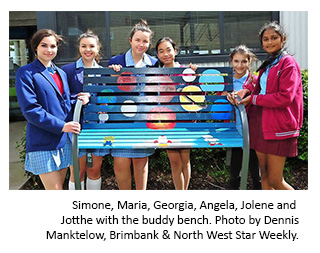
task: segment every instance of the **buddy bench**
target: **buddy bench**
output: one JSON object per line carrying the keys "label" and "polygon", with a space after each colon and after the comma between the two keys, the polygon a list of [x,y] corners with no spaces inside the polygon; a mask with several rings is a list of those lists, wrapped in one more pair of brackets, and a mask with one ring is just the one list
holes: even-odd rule
{"label": "buddy bench", "polygon": [[[230,104],[224,95],[219,95],[224,91],[233,92],[233,76],[232,69],[228,67],[217,67],[213,68],[198,68],[195,72],[189,68],[122,68],[119,73],[109,68],[85,68],[84,73],[84,92],[89,92],[91,95],[89,104],[83,107],[83,121],[80,135],[73,134],[73,159],[76,189],[80,189],[80,181],[78,157],[78,149],[124,149],[157,148],[161,149],[174,148],[225,148],[242,147],[243,154],[240,189],[246,189],[249,157],[249,142],[248,125],[245,107],[240,104],[238,108]],[[77,101],[74,114],[74,121],[80,121],[82,105],[81,101]],[[235,117],[235,110],[239,110],[240,117]],[[240,121],[237,125],[236,121]]]}

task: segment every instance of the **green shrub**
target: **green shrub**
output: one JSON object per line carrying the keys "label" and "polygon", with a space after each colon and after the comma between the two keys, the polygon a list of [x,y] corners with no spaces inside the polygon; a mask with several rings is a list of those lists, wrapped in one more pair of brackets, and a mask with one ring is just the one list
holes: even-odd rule
{"label": "green shrub", "polygon": [[308,161],[308,70],[304,70],[303,72],[302,70],[303,91],[304,106],[304,110],[303,125],[301,129],[299,138],[298,139],[298,159],[302,160],[303,161]]}

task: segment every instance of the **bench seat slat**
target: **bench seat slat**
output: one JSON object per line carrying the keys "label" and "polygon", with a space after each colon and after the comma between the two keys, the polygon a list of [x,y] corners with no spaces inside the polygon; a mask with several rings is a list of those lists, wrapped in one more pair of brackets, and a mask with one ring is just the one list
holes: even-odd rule
{"label": "bench seat slat", "polygon": [[[200,130],[211,129],[216,129],[215,131],[219,132],[223,132],[235,129],[235,124],[232,122],[212,122],[208,123],[202,122],[198,122],[195,124],[194,122],[188,123],[190,122],[182,122],[184,123],[177,122],[174,129],[163,129],[159,131],[169,131],[173,130],[178,131],[190,131],[193,129],[197,130],[202,129]],[[100,128],[102,127],[97,127],[97,125],[101,125],[102,124],[91,123],[86,123],[88,124],[83,124],[83,129],[92,129],[92,131],[104,131],[104,129],[112,129],[116,132],[117,131],[121,132],[122,131],[128,131],[127,124],[128,123],[121,123],[103,124],[103,129]],[[135,122],[131,124],[130,125],[130,130],[135,128],[135,131],[145,131],[146,127],[147,127],[145,122]],[[158,131],[160,130],[152,129],[148,129],[148,131]],[[83,133],[82,131],[81,134]]]}
{"label": "bench seat slat", "polygon": [[[181,67],[177,68],[121,68],[119,72],[115,72],[117,73],[115,74],[121,74],[125,73],[130,72],[133,74],[146,74],[151,75],[149,74],[158,75],[170,75],[181,74],[185,73],[185,68],[179,68]],[[86,69],[85,67],[84,71],[84,75],[92,74],[93,75],[114,75],[115,73],[111,68],[94,68]],[[232,69],[233,68],[227,67],[214,67],[213,69],[221,73],[226,74],[233,76]],[[195,72],[196,74],[200,74],[207,71],[209,69],[206,67],[199,67]]]}
{"label": "bench seat slat", "polygon": [[161,113],[151,112],[149,113],[136,113],[116,114],[85,114],[83,118],[85,122],[86,121],[95,121],[101,123],[105,123],[115,121],[130,121],[128,122],[137,121],[147,121],[157,123],[156,121],[162,121],[160,123],[178,121],[206,120],[229,120],[232,114],[228,112],[218,112],[198,113],[194,112],[186,113],[169,113],[171,112]]}
{"label": "bench seat slat", "polygon": [[[86,134],[82,134],[81,136],[81,140],[86,141],[84,140],[92,141],[97,139],[101,139],[101,136],[112,136],[116,137],[121,140],[122,139],[134,139],[138,137],[139,138],[151,139],[158,138],[156,137],[163,134],[165,135],[169,138],[199,138],[205,135],[208,135],[213,132],[207,131],[192,133],[193,132],[188,133],[170,132],[167,133],[162,131],[161,134],[154,132],[133,132],[121,133],[121,134],[110,131],[111,132],[99,133],[99,134],[91,132]],[[237,138],[240,136],[239,133],[235,132],[230,132],[221,134],[216,134],[214,135],[220,138]]]}
{"label": "bench seat slat", "polygon": [[166,148],[170,147],[175,148],[187,147],[191,148],[196,147],[213,147],[217,145],[217,147],[241,147],[243,141],[241,135],[236,130],[227,134],[223,132],[216,131],[213,129],[206,131],[194,131],[181,133],[174,130],[162,131],[158,132],[146,129],[145,131],[139,131],[135,136],[134,131],[121,132],[120,134],[111,130],[107,131],[99,131],[94,134],[94,130],[84,130],[79,138],[79,148],[85,149],[96,148],[143,148],[147,147],[154,148]]}
{"label": "bench seat slat", "polygon": [[79,149],[101,149],[105,148],[110,149],[144,149],[146,148],[159,149],[178,148],[176,149],[186,148],[190,149],[195,148],[225,148],[242,147],[242,143],[241,141],[237,142],[227,143],[212,143],[211,145],[207,144],[209,143],[192,141],[193,142],[177,143],[173,143],[166,145],[161,145],[154,143],[138,143],[132,144],[129,142],[124,143],[120,144],[113,144],[112,148],[111,146],[101,147],[103,146],[98,144],[96,145],[91,143],[87,145],[86,145],[79,143]]}
{"label": "bench seat slat", "polygon": [[[171,110],[175,112],[186,112],[186,108],[185,110],[181,105],[177,104],[165,105],[142,105],[135,107],[135,105],[133,104],[121,105],[99,105],[91,104],[87,106],[86,107],[85,112],[88,113],[96,112],[121,113],[128,113],[132,112],[133,108],[135,109],[137,113],[144,112],[148,113],[152,110],[157,109],[161,110],[162,109],[167,109]],[[232,111],[232,106],[229,104],[211,104],[213,105],[201,106],[196,109],[202,109],[199,111],[204,112],[228,112]]]}
{"label": "bench seat slat", "polygon": [[[79,138],[79,148],[87,149],[95,147],[96,148],[142,148],[148,147],[157,148],[168,148],[167,144],[173,148],[190,147],[188,148],[203,147],[213,147],[216,145],[220,147],[241,147],[243,141],[240,133],[233,127],[226,128],[216,127],[205,129],[194,129],[190,130],[185,128],[180,128],[161,130],[162,131],[147,128],[141,129],[102,129],[83,129]],[[171,141],[171,143],[159,144],[159,137],[161,140],[166,139]],[[110,144],[106,144],[107,141]],[[160,137],[161,136],[167,136],[165,137]]]}
{"label": "bench seat slat", "polygon": [[[178,89],[183,89],[191,85],[182,84],[178,84],[160,85],[156,84],[158,85],[116,85],[118,86],[112,85],[96,85],[84,86],[84,91],[94,93],[94,92],[99,93],[108,93],[112,92],[123,93],[127,93],[128,91],[133,92],[177,92]],[[199,84],[201,85],[197,85],[203,92],[226,91],[233,91],[233,85],[231,84]]]}
{"label": "bench seat slat", "polygon": [[[112,84],[119,83],[132,84],[137,83],[142,84],[146,84],[150,83],[155,84],[161,83],[165,84],[176,83],[188,83],[187,79],[185,80],[186,77],[182,76],[126,76],[118,76],[120,77],[112,76],[94,76],[90,77],[85,77],[85,82],[93,84]],[[227,79],[222,76],[209,76],[205,79],[201,80],[202,77],[196,76],[194,81],[191,83],[195,84],[196,83],[201,84],[205,83],[210,84],[214,84],[229,83]]]}
{"label": "bench seat slat", "polygon": [[198,95],[192,95],[188,94],[184,95],[176,95],[166,94],[159,96],[149,95],[141,96],[138,95],[120,96],[111,95],[107,96],[94,96],[90,97],[90,103],[105,104],[120,104],[126,102],[124,101],[130,102],[134,102],[138,104],[141,103],[145,104],[148,103],[181,103],[181,97],[185,98],[185,101],[181,104],[192,104],[192,100],[195,101],[202,101],[208,103],[228,103],[227,99],[223,96],[215,96],[207,95],[207,96],[196,94]]}

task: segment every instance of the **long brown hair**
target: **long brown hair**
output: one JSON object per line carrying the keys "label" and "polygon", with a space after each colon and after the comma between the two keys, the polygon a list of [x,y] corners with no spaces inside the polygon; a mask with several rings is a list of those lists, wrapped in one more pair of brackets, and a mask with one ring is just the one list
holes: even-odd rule
{"label": "long brown hair", "polygon": [[31,40],[31,48],[35,55],[38,53],[36,52],[38,45],[39,45],[43,38],[53,36],[55,39],[57,43],[58,48],[64,41],[63,37],[60,35],[56,34],[53,30],[49,29],[40,29],[42,30],[38,30],[33,36]]}

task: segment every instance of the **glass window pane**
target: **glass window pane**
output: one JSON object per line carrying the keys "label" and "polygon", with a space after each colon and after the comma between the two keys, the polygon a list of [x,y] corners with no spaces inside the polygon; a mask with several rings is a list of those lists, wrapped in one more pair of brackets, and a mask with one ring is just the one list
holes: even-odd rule
{"label": "glass window pane", "polygon": [[226,53],[232,51],[235,46],[240,44],[244,44],[250,48],[255,51],[261,51],[262,47],[259,41],[258,36],[259,32],[261,28],[266,22],[271,21],[271,12],[248,11],[246,12],[224,12],[224,20],[223,24],[224,30],[224,48]]}
{"label": "glass window pane", "polygon": [[91,29],[97,34],[100,39],[102,46],[102,55],[104,52],[103,44],[104,46],[106,42],[106,31],[105,12],[84,12],[57,12],[57,32],[66,38],[67,42],[59,51],[58,55],[58,59],[73,61],[78,57],[78,50],[77,39],[80,34],[85,33],[87,29]]}
{"label": "glass window pane", "polygon": [[[130,48],[129,37],[130,31],[134,25],[139,22],[141,18],[147,21],[154,33],[151,47],[148,53],[155,56],[156,55],[154,47],[158,39],[167,36],[171,37],[176,43],[178,47],[178,55],[184,56],[213,55],[228,55],[233,48],[239,44],[245,44],[255,51],[263,51],[258,38],[258,33],[263,24],[272,20],[272,12],[224,12],[202,11],[197,12],[187,11],[123,11],[101,12],[86,12],[57,12],[57,32],[61,34],[67,38],[67,43],[59,53],[58,60],[63,61],[74,61],[78,55],[77,45],[77,37],[89,28],[93,30],[100,38],[102,46],[102,57],[105,60],[112,56],[124,53]],[[110,24],[110,34],[107,34],[106,24]],[[110,45],[106,44],[108,40],[107,36],[110,36]],[[105,20],[107,16],[110,20]]]}
{"label": "glass window pane", "polygon": [[[271,20],[272,12],[222,12],[221,18],[219,18],[219,12],[185,12],[182,11],[178,12],[110,12],[111,50],[113,56],[125,52],[131,47],[128,40],[131,27],[142,18],[146,20],[154,32],[153,43],[154,46],[158,39],[164,36],[170,36],[175,42],[180,50],[178,54],[185,55],[193,55],[229,53],[235,46],[242,43],[255,50],[259,51],[262,49],[258,39],[258,33],[263,24]],[[154,48],[151,48],[150,53],[155,54]],[[224,34],[222,41],[219,34]],[[222,26],[223,31],[220,30]]]}

